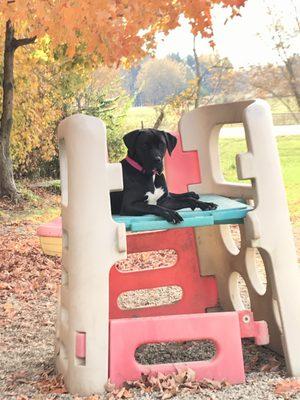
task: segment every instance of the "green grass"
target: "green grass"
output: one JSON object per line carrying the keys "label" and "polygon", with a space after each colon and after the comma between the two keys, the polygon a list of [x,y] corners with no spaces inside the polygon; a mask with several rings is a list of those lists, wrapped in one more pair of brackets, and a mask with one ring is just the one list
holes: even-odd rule
{"label": "green grass", "polygon": [[[275,113],[290,113],[290,111],[282,102],[275,98],[269,98],[271,99],[266,99],[269,104],[270,104],[272,112]],[[288,98],[285,99],[285,100],[288,104],[291,109],[296,112],[298,108],[297,105],[296,99],[292,97]]]}
{"label": "green grass", "polygon": [[[153,127],[157,117],[157,113],[154,106],[144,106],[142,107],[133,107],[129,109],[126,117],[123,129],[125,133],[135,129],[140,129],[142,121],[144,128]],[[161,125],[161,129],[165,129],[171,131],[177,128],[178,120],[178,116],[168,110],[166,117]],[[270,105],[273,113],[289,113],[289,110],[277,99],[266,99]],[[291,108],[297,110],[296,100],[292,98],[287,99]]]}
{"label": "green grass", "polygon": [[[277,140],[286,191],[291,216],[298,218],[300,217],[300,136],[287,136],[283,137],[278,137]],[[246,151],[246,145],[244,139],[222,138],[220,144],[220,150],[221,162],[224,176],[226,180],[236,182],[238,181],[235,165],[235,155]]]}
{"label": "green grass", "polygon": [[[125,133],[136,129],[140,129],[143,123],[144,128],[152,128],[156,120],[158,115],[155,109],[155,107],[151,106],[146,106],[142,107],[133,107],[128,111],[123,128]],[[159,129],[165,129],[171,131],[177,128],[178,121],[178,117],[173,114],[168,112],[165,119]]]}

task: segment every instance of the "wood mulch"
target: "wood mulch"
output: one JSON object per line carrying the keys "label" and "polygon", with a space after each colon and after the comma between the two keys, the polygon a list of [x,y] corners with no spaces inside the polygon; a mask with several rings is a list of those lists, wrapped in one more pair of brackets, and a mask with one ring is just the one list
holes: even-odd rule
{"label": "wood mulch", "polygon": [[[35,231],[40,221],[46,219],[37,215],[34,222],[22,218],[13,222],[6,217],[8,212],[22,213],[24,210],[2,203],[1,208],[5,211],[0,233],[0,398],[21,400],[34,399],[75,399],[80,397],[67,394],[62,378],[55,374],[54,357],[55,324],[61,265],[60,258],[43,256]],[[140,399],[173,398],[206,399],[300,399],[300,381],[287,379],[283,358],[266,349],[255,346],[251,340],[243,342],[247,379],[246,384],[231,386],[224,382],[215,382],[207,381],[200,384],[195,383],[192,370],[181,371],[171,376],[160,376],[155,378],[143,377],[139,381],[128,384],[122,389],[116,389],[108,383],[106,398],[111,399],[135,398]],[[211,346],[194,341],[180,344],[173,343],[143,346],[139,351],[137,357],[141,363],[188,361],[192,358],[210,357]],[[176,255],[171,251],[166,250],[155,254],[145,253],[131,256],[120,266],[124,269],[139,268],[152,268],[174,262]],[[137,294],[128,294],[120,300],[124,308],[134,305],[147,306],[151,303],[176,301],[180,293],[170,289],[166,291],[160,289],[151,293],[143,291]],[[298,250],[300,248],[300,227],[296,222],[295,235]],[[89,400],[96,400],[102,396],[90,396]]]}

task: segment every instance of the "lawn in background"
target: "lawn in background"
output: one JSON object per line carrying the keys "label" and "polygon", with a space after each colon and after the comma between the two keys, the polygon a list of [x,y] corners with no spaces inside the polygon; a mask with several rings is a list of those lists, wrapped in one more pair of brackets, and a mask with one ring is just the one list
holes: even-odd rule
{"label": "lawn in background", "polygon": [[[141,128],[142,121],[145,128],[153,127],[157,117],[157,112],[154,106],[144,106],[142,107],[133,107],[129,109],[125,120],[124,133],[137,129]],[[168,111],[165,118],[160,128],[165,130],[172,131],[177,129],[178,121],[178,117],[175,113]],[[277,114],[284,113],[288,113],[289,111],[284,104],[277,99],[267,99],[267,102],[270,104],[272,112]],[[292,99],[285,99],[290,105],[291,109],[296,110],[296,103],[295,99],[291,98]]]}
{"label": "lawn in background", "polygon": [[[300,218],[300,135],[296,136],[281,136],[277,138],[277,142],[279,151],[282,170],[288,201],[290,213],[292,217]],[[246,151],[246,145],[244,139],[228,138],[222,138],[220,141],[220,154],[223,173],[226,180],[235,182],[239,181],[236,174],[235,158],[236,154],[241,153]]]}
{"label": "lawn in background", "polygon": [[[144,128],[152,128],[157,118],[158,114],[154,106],[145,106],[143,107],[133,107],[129,109],[125,120],[124,129],[124,133],[137,129],[140,129],[143,123]],[[164,129],[170,131],[177,129],[178,117],[173,113],[168,112],[164,120],[159,129]]]}

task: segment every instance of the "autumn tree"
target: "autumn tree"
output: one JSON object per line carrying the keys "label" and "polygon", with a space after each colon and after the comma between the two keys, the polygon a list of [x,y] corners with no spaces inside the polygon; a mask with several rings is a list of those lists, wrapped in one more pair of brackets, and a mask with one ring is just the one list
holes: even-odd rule
{"label": "autumn tree", "polygon": [[[52,76],[52,71],[50,67],[51,60],[42,60],[43,53],[33,52],[26,47],[22,47],[19,51],[15,64],[14,79],[17,89],[17,93],[14,99],[15,106],[13,112],[14,125],[11,136],[11,154],[15,173],[21,176],[36,171],[43,162],[48,162],[53,158],[56,153],[56,141],[53,133],[58,122],[62,117],[62,97],[57,84],[57,77]],[[44,46],[39,44],[39,50]]]}
{"label": "autumn tree", "polygon": [[184,64],[166,58],[164,59],[152,59],[143,64],[139,72],[136,83],[137,89],[141,96],[142,104],[147,105],[155,105],[164,103],[170,96],[176,95],[186,88],[187,84],[187,70]]}
{"label": "autumn tree", "polygon": [[[223,81],[224,83],[224,77],[228,82],[229,72],[233,69],[230,61],[226,58],[222,58],[215,52],[211,54],[199,56],[196,46],[196,37],[194,34],[193,39],[193,48],[194,68],[195,78],[190,83],[189,91],[194,99],[194,107],[198,108],[200,104],[201,98],[204,94],[209,94],[210,102],[214,99],[215,95],[219,92]],[[203,92],[203,87],[206,89],[207,93]]]}
{"label": "autumn tree", "polygon": [[157,118],[155,122],[156,127],[160,125],[165,117],[169,114],[174,114],[179,118],[186,112],[190,110],[209,103],[213,103],[223,101],[233,101],[236,79],[236,72],[227,58],[221,58],[216,52],[199,56],[197,53],[194,41],[194,55],[186,57],[186,62],[193,72],[192,78],[188,80],[188,84],[186,88],[178,94],[168,97],[165,103],[157,107]]}
{"label": "autumn tree", "polygon": [[297,112],[300,113],[300,50],[299,46],[300,34],[300,8],[299,3],[295,0],[287,0],[281,7],[275,6],[273,2],[269,0],[262,1],[262,10],[265,11],[269,21],[266,32],[259,34],[260,38],[270,47],[277,60],[276,64],[261,65],[253,67],[251,77],[252,85],[261,93],[271,97],[277,98],[290,112],[293,116],[296,122],[299,122],[293,108],[290,103],[290,98],[293,97],[296,102]]}
{"label": "autumn tree", "polygon": [[[188,0],[179,0],[175,2],[162,2],[158,0],[127,0],[70,0],[59,1],[51,0],[9,0],[1,2],[0,11],[2,19],[6,21],[3,79],[3,96],[0,132],[0,196],[6,195],[16,199],[17,192],[14,180],[10,152],[10,140],[13,121],[14,57],[16,50],[20,47],[34,43],[36,38],[48,34],[54,46],[65,43],[69,55],[73,55],[79,43],[85,43],[87,53],[100,55],[103,64],[110,64],[124,62],[129,63],[145,55],[149,51],[155,47],[155,37],[157,32],[166,32],[179,26],[179,18],[182,14],[189,20],[194,34],[201,32],[202,36],[210,38],[213,36],[211,9],[213,5],[218,3],[231,8],[233,16],[237,13],[238,7],[243,6],[246,0],[216,0],[210,1]],[[27,31],[27,37],[19,37],[20,29],[25,27]]]}
{"label": "autumn tree", "polygon": [[[254,88],[256,96],[264,98],[275,98],[281,103],[286,112],[290,114],[293,121],[297,124],[300,122],[299,117],[300,109],[296,100],[296,97],[291,89],[290,83],[286,75],[285,66],[279,65],[268,64],[264,65],[253,66],[247,70],[247,78],[251,84],[252,92]],[[296,76],[298,78],[300,71],[300,56],[294,58],[293,63],[293,67],[295,71],[299,71]]]}
{"label": "autumn tree", "polygon": [[105,121],[107,129],[109,156],[112,161],[116,161],[122,154],[122,134],[121,127],[126,111],[131,103],[122,86],[119,71],[109,67],[93,65],[90,61],[88,55],[78,50],[73,57],[66,57],[64,45],[53,50],[50,45],[50,37],[46,37],[37,41],[34,52],[27,47],[20,49],[15,65],[15,84],[17,88],[15,99],[15,106],[13,114],[14,122],[11,139],[11,153],[15,173],[19,177],[27,176],[31,177],[42,176],[57,177],[59,172],[58,167],[58,153],[55,129],[61,119],[75,113],[84,113],[98,117]]}

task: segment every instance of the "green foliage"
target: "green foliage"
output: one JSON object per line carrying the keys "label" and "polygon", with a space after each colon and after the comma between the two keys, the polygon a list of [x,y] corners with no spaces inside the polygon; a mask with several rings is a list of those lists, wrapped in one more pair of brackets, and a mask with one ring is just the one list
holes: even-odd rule
{"label": "green foliage", "polygon": [[118,161],[125,153],[122,140],[123,132],[122,127],[127,111],[132,104],[131,100],[122,87],[119,71],[108,67],[100,67],[93,64],[90,57],[76,55],[72,60],[66,58],[62,69],[65,73],[61,73],[60,84],[64,105],[64,116],[68,116],[76,113],[81,113],[94,116],[100,118],[105,122],[107,130],[107,135],[109,159],[112,162]]}
{"label": "green foliage", "polygon": [[20,186],[22,187],[19,187],[19,192],[21,195],[22,199],[29,202],[33,205],[35,205],[37,204],[39,200],[39,196],[37,195],[32,191],[28,188],[24,186]]}
{"label": "green foliage", "polygon": [[98,65],[93,57],[84,55],[82,45],[78,45],[76,54],[71,58],[66,57],[66,49],[63,45],[52,51],[49,44],[50,39],[46,37],[39,41],[32,52],[27,49],[20,49],[15,68],[15,98],[14,121],[12,133],[11,150],[16,177],[59,177],[59,169],[56,128],[61,119],[75,113],[83,113],[101,118],[105,122],[107,129],[109,156],[111,161],[117,161],[124,153],[122,142],[123,131],[122,127],[127,110],[131,105],[131,101],[121,86],[119,71]]}
{"label": "green foliage", "polygon": [[52,180],[54,181],[50,181],[46,186],[44,186],[47,191],[53,194],[60,195],[61,193],[61,184],[60,180]]}

